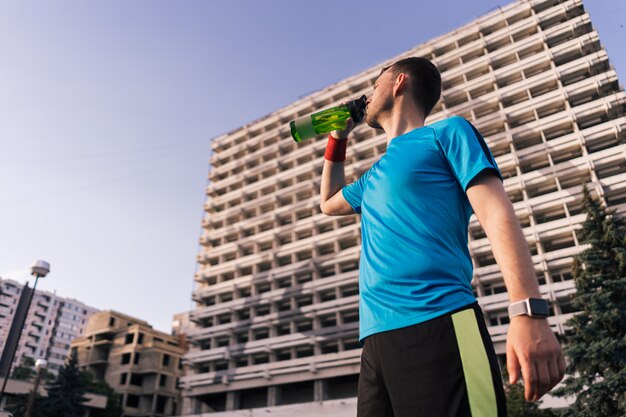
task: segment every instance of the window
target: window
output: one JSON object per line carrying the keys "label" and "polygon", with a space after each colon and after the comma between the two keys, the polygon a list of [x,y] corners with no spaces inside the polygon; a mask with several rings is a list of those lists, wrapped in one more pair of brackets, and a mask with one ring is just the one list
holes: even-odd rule
{"label": "window", "polygon": [[138,335],[138,339],[137,343],[140,344],[144,343],[143,342],[143,337],[144,337],[143,333],[139,333]]}
{"label": "window", "polygon": [[166,406],[168,397],[157,395],[156,410],[157,413],[164,413],[165,411]]}
{"label": "window", "polygon": [[321,346],[321,353],[324,354],[336,353],[339,352],[338,342],[328,342],[326,343],[322,343]]}
{"label": "window", "polygon": [[349,286],[345,286],[340,289],[341,295],[343,297],[347,297],[355,295],[359,294],[358,293],[358,286],[356,285],[347,285]]}
{"label": "window", "polygon": [[140,353],[138,352],[136,352],[133,359],[133,364],[137,365],[139,363],[140,357]]}
{"label": "window", "polygon": [[314,354],[313,348],[309,346],[310,347],[305,347],[296,349],[296,358],[300,358],[307,357],[315,355]]}
{"label": "window", "polygon": [[333,315],[320,316],[320,324],[322,328],[324,328],[333,327],[337,325],[337,321],[335,315],[333,314]]}
{"label": "window", "polygon": [[125,344],[132,344],[133,342],[134,337],[134,333],[127,333],[125,337]]}
{"label": "window", "polygon": [[139,401],[140,397],[137,395],[131,394],[127,394],[126,402],[126,406],[129,407],[134,408],[138,408],[139,406]]}
{"label": "window", "polygon": [[260,340],[264,339],[269,338],[269,330],[266,328],[262,328],[264,329],[258,329],[253,331],[254,339],[255,340]]}
{"label": "window", "polygon": [[131,353],[123,353],[121,357],[121,363],[122,365],[127,364],[129,364],[131,360]]}
{"label": "window", "polygon": [[346,323],[357,322],[358,320],[358,311],[349,311],[345,312],[342,312],[341,315],[342,323]]}
{"label": "window", "polygon": [[362,348],[357,338],[351,338],[349,339],[344,340],[344,350],[350,350]]}
{"label": "window", "polygon": [[270,306],[268,305],[264,305],[256,308],[256,316],[264,316],[270,314]]}
{"label": "window", "polygon": [[331,289],[327,290],[324,290],[319,292],[319,296],[320,302],[325,302],[330,301],[336,299],[336,294],[335,289]]}
{"label": "window", "polygon": [[127,381],[127,373],[121,373],[120,376],[120,385],[125,385]]}
{"label": "window", "polygon": [[143,376],[140,374],[135,374],[131,373],[130,380],[130,384],[136,386],[142,386],[143,380]]}
{"label": "window", "polygon": [[287,335],[291,333],[290,325],[288,324],[284,324],[277,326],[277,334],[278,336]]}
{"label": "window", "polygon": [[163,375],[160,375],[159,385],[163,387],[166,386],[167,382],[167,376],[162,374]]}
{"label": "window", "polygon": [[266,354],[259,354],[261,355],[257,355],[253,356],[252,360],[254,365],[268,363],[269,361],[269,356]]}
{"label": "window", "polygon": [[299,332],[303,332],[312,330],[313,326],[311,320],[303,320],[301,321],[296,323],[296,331]]}
{"label": "window", "polygon": [[278,350],[276,353],[276,361],[280,361],[289,360],[291,359],[291,353],[289,349],[284,349],[282,350]]}
{"label": "window", "polygon": [[162,365],[165,367],[169,366],[170,362],[170,355],[166,354],[164,354],[162,360]]}
{"label": "window", "polygon": [[298,297],[296,300],[297,307],[299,308],[307,306],[313,304],[313,299],[312,295],[306,295],[304,296]]}

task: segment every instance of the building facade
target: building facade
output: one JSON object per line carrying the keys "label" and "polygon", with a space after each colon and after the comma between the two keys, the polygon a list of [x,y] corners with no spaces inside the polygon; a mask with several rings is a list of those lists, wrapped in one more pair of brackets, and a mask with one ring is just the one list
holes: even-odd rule
{"label": "building facade", "polygon": [[[56,374],[65,361],[70,347],[70,341],[83,335],[90,316],[99,310],[74,299],[62,297],[50,292],[36,290],[34,294],[15,357],[13,366],[19,364],[25,356],[34,359],[46,359],[48,363],[48,370]],[[20,296],[23,290],[23,284],[13,280],[0,278],[0,352],[3,348],[6,341]]]}
{"label": "building facade", "polygon": [[165,416],[180,415],[180,393],[177,387],[179,378],[182,374],[182,365],[181,360],[184,350],[180,347],[176,337],[153,329],[147,322],[113,311],[103,311],[92,316],[83,337],[75,339],[71,344],[71,353],[76,359],[80,369],[90,371],[96,380],[105,380],[121,397],[124,416]]}
{"label": "building facade", "polygon": [[[528,242],[543,297],[550,302],[550,326],[560,336],[568,331],[564,324],[573,314],[571,296],[575,291],[571,267],[573,257],[584,249],[574,234],[586,216],[582,212],[582,183],[586,183],[594,195],[622,215],[626,208],[626,96],[581,0],[522,0],[503,7],[453,31],[304,98],[261,119],[214,139],[195,289],[193,296],[196,305],[190,317],[197,327],[189,332],[190,352],[184,357],[191,370],[183,379],[186,414],[275,406],[356,396],[361,347],[358,341],[358,275],[360,224],[358,215],[331,217],[320,213],[319,186],[327,138],[322,136],[299,144],[291,140],[288,121],[363,94],[369,95],[382,67],[410,55],[430,58],[442,72],[442,97],[425,123],[431,123],[455,115],[463,116],[479,129],[491,149],[504,178],[504,185]],[[485,315],[498,356],[504,364],[508,298],[502,276],[482,227],[473,215],[469,229],[469,245],[474,267],[473,288]],[[380,132],[360,124],[349,139],[346,163],[346,183],[353,182],[386,152],[386,137]]]}

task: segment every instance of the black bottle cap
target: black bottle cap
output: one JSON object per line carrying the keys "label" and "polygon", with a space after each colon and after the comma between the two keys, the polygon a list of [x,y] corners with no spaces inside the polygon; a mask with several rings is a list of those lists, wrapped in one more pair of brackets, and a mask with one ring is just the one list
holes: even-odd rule
{"label": "black bottle cap", "polygon": [[359,99],[353,100],[347,103],[349,110],[351,114],[351,117],[355,124],[359,123],[363,119],[365,115],[365,110],[367,98],[364,94]]}

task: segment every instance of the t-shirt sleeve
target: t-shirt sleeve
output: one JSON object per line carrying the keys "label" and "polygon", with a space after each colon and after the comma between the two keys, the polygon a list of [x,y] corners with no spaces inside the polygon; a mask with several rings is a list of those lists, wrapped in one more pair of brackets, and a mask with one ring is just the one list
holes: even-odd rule
{"label": "t-shirt sleeve", "polygon": [[448,127],[437,132],[437,140],[440,142],[442,150],[455,176],[461,185],[463,190],[466,191],[468,184],[481,172],[486,169],[491,170],[503,181],[501,173],[490,150],[482,136],[478,131],[470,122],[463,118],[458,116],[452,118]]}
{"label": "t-shirt sleeve", "polygon": [[369,174],[369,170],[361,176],[358,180],[350,184],[343,187],[342,192],[343,196],[353,209],[357,213],[361,214],[361,206],[365,184],[366,179]]}

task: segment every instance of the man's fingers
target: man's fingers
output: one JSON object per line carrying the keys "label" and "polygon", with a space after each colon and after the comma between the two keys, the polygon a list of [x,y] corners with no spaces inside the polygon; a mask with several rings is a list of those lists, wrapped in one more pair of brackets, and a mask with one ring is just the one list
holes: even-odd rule
{"label": "man's fingers", "polygon": [[349,134],[355,126],[354,122],[352,118],[348,118],[346,122],[346,127],[343,129],[333,130],[331,133],[332,136],[338,139],[347,139]]}
{"label": "man's fingers", "polygon": [[539,400],[551,387],[551,378],[549,366],[547,362],[541,358],[537,358],[540,360],[535,361],[535,368],[537,373],[536,377],[537,385],[536,383],[535,395],[533,399],[535,401]]}
{"label": "man's fingers", "polygon": [[560,372],[558,368],[557,358],[555,358],[549,361],[550,378],[551,376],[550,385],[548,391],[552,389],[561,379]]}
{"label": "man's fingers", "polygon": [[559,371],[559,381],[562,380],[565,375],[566,369],[566,365],[564,357],[562,354],[560,354],[557,359],[557,364]]}
{"label": "man's fingers", "polygon": [[524,396],[527,401],[532,401],[537,391],[537,376],[534,364],[529,361],[524,359],[521,363],[521,367],[524,384]]}
{"label": "man's fingers", "polygon": [[507,362],[507,369],[509,376],[509,384],[515,384],[519,378],[519,374],[520,366],[518,359],[512,347],[507,346],[507,356],[506,354]]}

